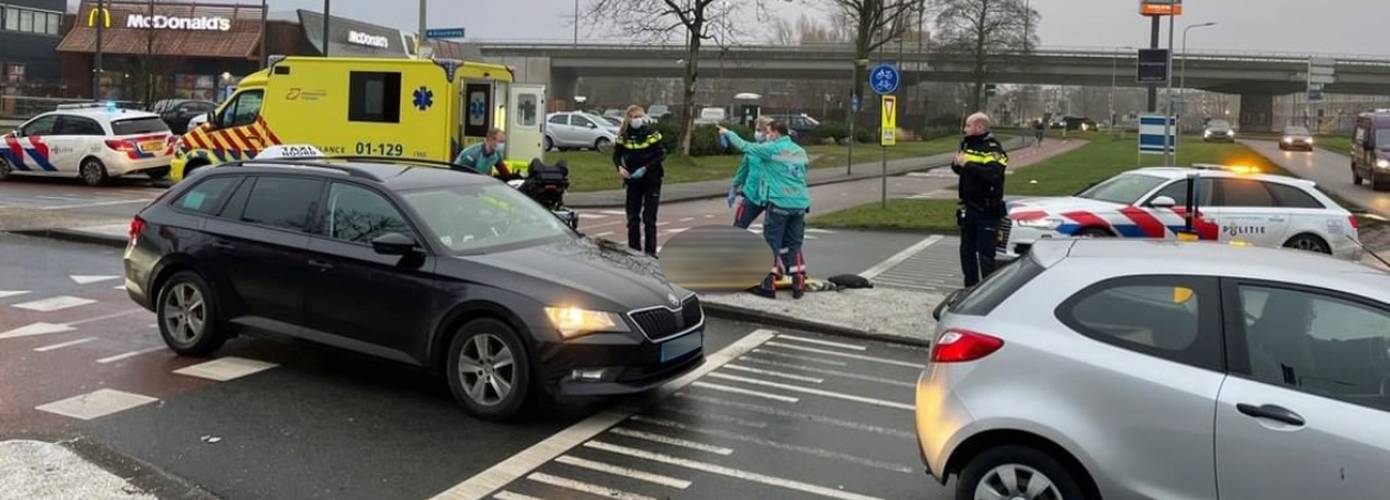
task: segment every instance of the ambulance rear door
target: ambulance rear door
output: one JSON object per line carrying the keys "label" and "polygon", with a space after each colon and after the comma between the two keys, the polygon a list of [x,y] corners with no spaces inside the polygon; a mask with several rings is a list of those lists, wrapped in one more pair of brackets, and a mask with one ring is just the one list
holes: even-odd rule
{"label": "ambulance rear door", "polygon": [[533,159],[544,159],[543,141],[546,104],[545,99],[545,86],[541,84],[524,84],[514,83],[509,86],[509,91],[506,115],[508,122],[505,128],[507,132],[506,147],[507,160],[528,163]]}

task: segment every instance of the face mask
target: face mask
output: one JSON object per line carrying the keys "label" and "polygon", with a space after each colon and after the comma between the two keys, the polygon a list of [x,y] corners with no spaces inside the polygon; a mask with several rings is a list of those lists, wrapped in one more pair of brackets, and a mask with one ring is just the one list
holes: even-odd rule
{"label": "face mask", "polygon": [[766,138],[765,134],[764,134],[760,131],[758,131],[754,133],[755,141],[761,143],[761,142],[765,142]]}

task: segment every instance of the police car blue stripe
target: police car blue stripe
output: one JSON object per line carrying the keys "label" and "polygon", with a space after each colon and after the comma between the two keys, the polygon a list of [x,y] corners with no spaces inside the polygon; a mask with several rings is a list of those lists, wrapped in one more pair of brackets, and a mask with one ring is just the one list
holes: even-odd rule
{"label": "police car blue stripe", "polygon": [[56,172],[59,170],[49,162],[48,158],[40,154],[40,152],[33,148],[26,148],[24,149],[39,167],[46,171],[52,172]]}
{"label": "police car blue stripe", "polygon": [[1114,225],[1113,228],[1123,237],[1143,238],[1149,236],[1137,225]]}
{"label": "police car blue stripe", "polygon": [[31,171],[24,162],[22,156],[19,158],[15,158],[11,151],[7,148],[0,148],[0,158],[2,158],[18,171]]}

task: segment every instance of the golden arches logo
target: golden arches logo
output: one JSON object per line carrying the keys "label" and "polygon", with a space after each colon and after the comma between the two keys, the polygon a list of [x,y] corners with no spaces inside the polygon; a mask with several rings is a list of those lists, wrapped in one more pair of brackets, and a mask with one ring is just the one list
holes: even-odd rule
{"label": "golden arches logo", "polygon": [[95,27],[98,14],[101,14],[103,19],[103,24],[105,28],[111,28],[111,14],[109,8],[101,7],[93,7],[89,12],[87,24],[88,27]]}

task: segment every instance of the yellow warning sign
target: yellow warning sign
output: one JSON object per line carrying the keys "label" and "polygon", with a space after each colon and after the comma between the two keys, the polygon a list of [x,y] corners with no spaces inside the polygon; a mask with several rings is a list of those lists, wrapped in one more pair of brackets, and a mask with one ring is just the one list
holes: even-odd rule
{"label": "yellow warning sign", "polygon": [[896,97],[892,95],[882,95],[881,122],[881,146],[895,146],[896,142]]}

